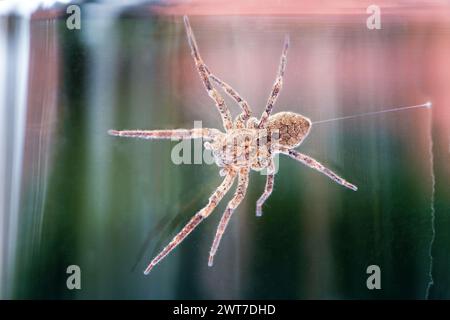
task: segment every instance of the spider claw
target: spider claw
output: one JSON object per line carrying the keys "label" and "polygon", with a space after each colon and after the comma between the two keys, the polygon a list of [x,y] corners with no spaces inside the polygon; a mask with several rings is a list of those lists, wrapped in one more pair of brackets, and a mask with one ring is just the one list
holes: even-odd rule
{"label": "spider claw", "polygon": [[208,267],[212,267],[213,266],[213,262],[214,256],[209,256],[208,263]]}
{"label": "spider claw", "polygon": [[350,183],[346,182],[345,182],[344,186],[354,191],[357,191],[358,189],[358,187]]}
{"label": "spider claw", "polygon": [[109,131],[108,129],[108,134],[114,136],[120,136],[120,131],[111,129]]}
{"label": "spider claw", "polygon": [[290,38],[289,34],[287,34],[285,35],[284,50],[286,51],[288,49],[290,42]]}
{"label": "spider claw", "polygon": [[257,205],[256,211],[256,215],[257,217],[261,217],[262,215],[262,208],[258,206]]}
{"label": "spider claw", "polygon": [[148,265],[146,269],[145,269],[143,273],[145,274],[143,275],[148,275],[153,268],[154,266],[154,264],[152,263]]}

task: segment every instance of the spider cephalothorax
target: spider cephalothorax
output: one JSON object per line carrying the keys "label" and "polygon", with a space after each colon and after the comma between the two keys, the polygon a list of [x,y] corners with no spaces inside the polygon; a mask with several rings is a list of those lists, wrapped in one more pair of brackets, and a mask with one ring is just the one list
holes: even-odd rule
{"label": "spider cephalothorax", "polygon": [[[280,92],[286,65],[286,59],[289,41],[286,36],[281,58],[279,70],[265,109],[260,119],[251,116],[251,110],[247,102],[230,86],[211,73],[201,57],[188,19],[185,15],[184,20],[192,55],[201,78],[209,96],[213,99],[218,110],[221,115],[225,132],[211,128],[178,129],[172,130],[126,130],[122,131],[110,130],[110,134],[116,136],[149,139],[189,139],[202,138],[205,142],[205,148],[210,149],[218,166],[222,168],[220,174],[225,177],[221,184],[210,197],[207,205],[194,215],[187,224],[172,240],[150,263],[144,273],[146,274],[192,232],[204,218],[208,217],[231,187],[236,177],[238,181],[236,192],[228,204],[219,224],[210,252],[208,265],[211,266],[222,236],[234,211],[243,199],[247,190],[250,170],[260,171],[267,168],[267,178],[264,192],[258,200],[256,206],[256,216],[262,216],[262,206],[273,190],[273,186],[275,171],[273,158],[277,154],[284,154],[324,174],[337,183],[355,191],[357,187],[346,181],[312,158],[293,149],[301,144],[309,132],[312,124],[308,118],[292,112],[282,112],[271,115],[274,104]],[[233,122],[229,110],[223,98],[213,85],[211,80],[235,100],[242,110],[239,116]]]}
{"label": "spider cephalothorax", "polygon": [[259,129],[257,118],[251,117],[247,122],[239,123],[239,119],[234,123],[234,127],[225,133],[219,132],[211,136],[211,141],[205,142],[205,148],[211,150],[215,159],[216,164],[220,167],[232,166],[237,167],[250,167],[252,170],[259,171],[269,167],[273,156],[275,154],[284,148],[292,148],[300,145],[308,133],[311,126],[311,122],[308,118],[292,112],[280,112],[268,117],[267,122]]}

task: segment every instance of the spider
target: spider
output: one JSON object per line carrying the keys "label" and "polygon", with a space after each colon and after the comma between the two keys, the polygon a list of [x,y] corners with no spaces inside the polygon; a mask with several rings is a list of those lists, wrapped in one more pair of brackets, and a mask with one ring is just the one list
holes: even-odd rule
{"label": "spider", "polygon": [[[205,140],[204,147],[211,150],[216,164],[221,168],[220,175],[225,177],[217,189],[210,196],[208,204],[196,213],[177,235],[170,242],[148,265],[143,274],[147,274],[191,233],[203,220],[209,216],[221,200],[230,189],[237,177],[237,187],[222,216],[209,255],[208,266],[212,266],[215,255],[222,237],[233,213],[245,196],[249,181],[249,174],[251,170],[260,171],[265,169],[267,174],[264,192],[256,202],[256,215],[261,217],[263,205],[273,190],[275,171],[274,159],[275,154],[284,154],[324,174],[337,183],[352,190],[356,191],[358,187],[348,182],[314,159],[293,149],[301,144],[310,131],[312,123],[307,117],[291,112],[280,112],[272,115],[272,111],[281,89],[286,66],[289,43],[289,37],[286,36],[279,65],[278,72],[264,111],[259,119],[252,117],[249,105],[233,88],[213,74],[202,60],[188,17],[184,15],[184,22],[191,51],[197,69],[204,86],[220,114],[225,132],[212,128],[177,129],[169,130],[108,130],[109,134],[115,136],[148,139],[193,139],[200,138]],[[214,83],[228,94],[240,107],[243,111],[233,121],[229,110],[223,98],[212,84]]]}

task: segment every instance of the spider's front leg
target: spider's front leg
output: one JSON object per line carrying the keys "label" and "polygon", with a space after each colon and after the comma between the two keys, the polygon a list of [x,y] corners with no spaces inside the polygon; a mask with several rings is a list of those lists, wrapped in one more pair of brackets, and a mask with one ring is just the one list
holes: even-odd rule
{"label": "spider's front leg", "polygon": [[185,226],[172,240],[150,263],[144,272],[144,274],[148,274],[156,264],[160,262],[163,259],[176,247],[199,225],[202,220],[208,217],[220,201],[229,190],[232,185],[236,175],[236,172],[232,169],[230,169],[222,183],[215,191],[211,196],[207,205],[193,216],[189,222]]}
{"label": "spider's front leg", "polygon": [[334,181],[339,184],[356,192],[358,188],[344,179],[340,177],[335,173],[329,169],[324,166],[316,160],[295,150],[290,149],[286,148],[280,148],[279,152],[285,154],[298,161],[306,165],[311,168],[316,170],[327,176]]}
{"label": "spider's front leg", "polygon": [[262,217],[262,207],[265,202],[271,194],[273,190],[275,171],[274,161],[271,161],[270,164],[267,169],[267,175],[265,188],[263,193],[257,201],[256,206],[256,216],[260,217],[261,215]]}
{"label": "spider's front leg", "polygon": [[109,130],[108,133],[113,136],[146,139],[191,139],[202,138],[206,140],[211,140],[221,132],[217,129],[205,128],[195,128],[193,129],[183,129],[161,130],[121,130],[123,131],[115,130]]}
{"label": "spider's front leg", "polygon": [[193,57],[201,79],[202,79],[204,86],[207,91],[209,96],[214,100],[217,108],[221,116],[224,128],[227,130],[231,129],[233,125],[230,111],[223,98],[219,93],[212,85],[209,78],[210,74],[208,68],[201,58],[197,44],[191,27],[187,16],[184,16],[184,21],[192,56]]}
{"label": "spider's front leg", "polygon": [[267,102],[265,110],[262,115],[259,122],[258,128],[263,128],[265,125],[272,111],[273,107],[280,92],[282,87],[283,81],[283,77],[285,72],[287,60],[287,53],[289,46],[289,38],[290,37],[286,36],[282,53],[280,61],[278,73],[270,95]]}
{"label": "spider's front leg", "polygon": [[223,234],[234,211],[238,206],[241,202],[245,196],[247,190],[249,179],[249,168],[243,168],[239,170],[238,185],[235,193],[233,197],[229,202],[223,214],[218,227],[216,233],[210,252],[208,263],[208,267],[213,265],[214,256],[216,253],[221,240]]}

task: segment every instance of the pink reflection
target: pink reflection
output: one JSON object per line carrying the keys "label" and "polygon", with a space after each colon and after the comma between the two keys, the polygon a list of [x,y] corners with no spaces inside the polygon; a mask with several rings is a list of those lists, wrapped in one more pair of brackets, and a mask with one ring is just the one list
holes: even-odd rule
{"label": "pink reflection", "polygon": [[[156,7],[154,11],[159,14],[176,15],[182,15],[186,14],[191,15],[300,15],[304,16],[313,15],[344,15],[347,19],[350,16],[366,15],[366,8],[375,2],[371,0],[345,0],[337,1],[333,0],[313,1],[282,0],[274,1],[248,0],[240,1],[242,0],[204,0],[182,1],[173,0],[175,1],[166,1],[163,6]],[[425,19],[429,21],[434,21],[437,19],[450,20],[450,2],[443,0],[380,0],[375,3],[381,8],[384,15],[391,16],[391,15],[404,16],[420,20]]]}

